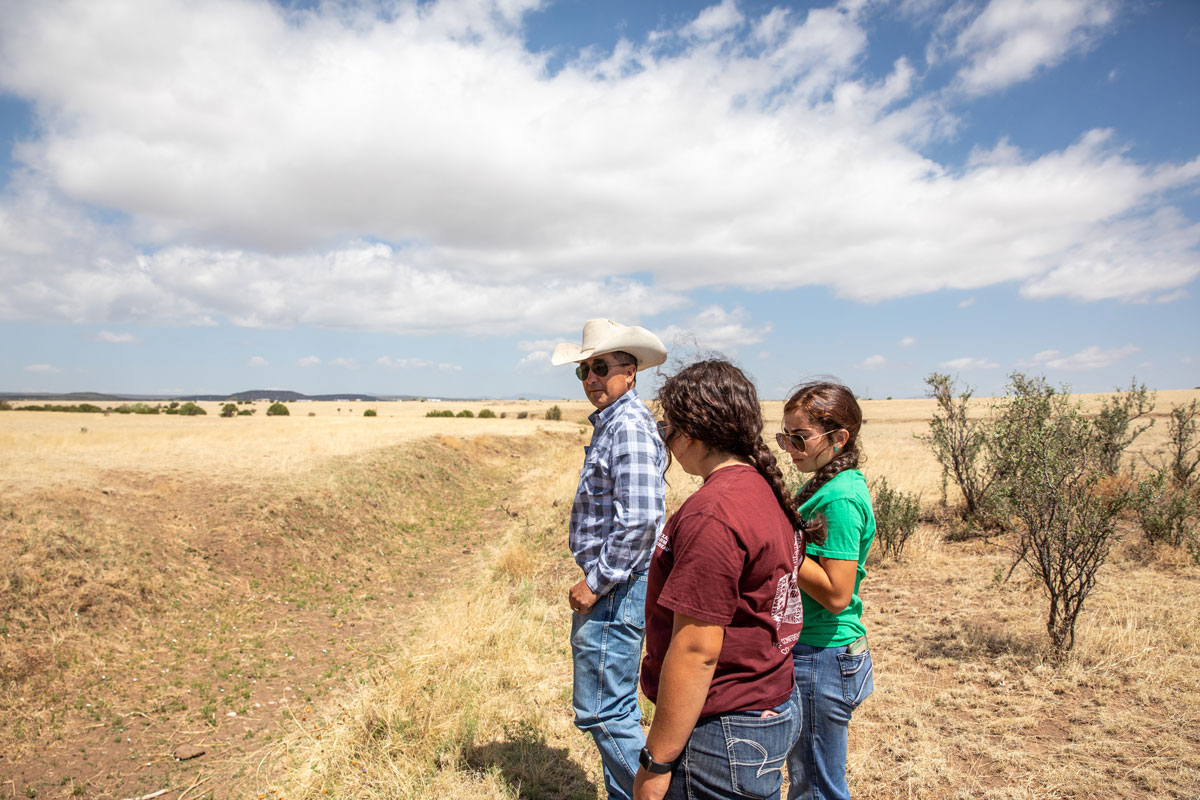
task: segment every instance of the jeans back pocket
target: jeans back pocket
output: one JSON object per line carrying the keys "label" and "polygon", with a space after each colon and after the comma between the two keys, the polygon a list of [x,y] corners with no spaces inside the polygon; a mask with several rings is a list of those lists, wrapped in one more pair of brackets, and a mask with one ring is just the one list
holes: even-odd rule
{"label": "jeans back pocket", "polygon": [[855,708],[873,692],[873,665],[869,650],[854,654],[842,653],[837,656],[841,676],[844,701],[851,709]]}
{"label": "jeans back pocket", "polygon": [[797,718],[798,706],[789,700],[778,715],[763,718],[761,712],[737,713],[722,716],[722,726],[725,734],[733,791],[749,797],[776,797],[782,782],[782,770],[787,756],[798,732]]}

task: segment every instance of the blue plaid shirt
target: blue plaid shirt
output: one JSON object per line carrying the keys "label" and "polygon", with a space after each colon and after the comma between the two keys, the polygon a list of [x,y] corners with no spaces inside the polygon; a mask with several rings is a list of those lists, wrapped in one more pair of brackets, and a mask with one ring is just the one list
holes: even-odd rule
{"label": "blue plaid shirt", "polygon": [[655,420],[633,388],[606,408],[592,413],[589,418],[594,428],[590,446],[585,447],[585,459],[570,517],[569,545],[590,589],[600,595],[605,595],[633,574],[647,569],[658,534],[662,531],[665,519],[665,484],[663,475],[666,465],[665,446],[658,434]]}

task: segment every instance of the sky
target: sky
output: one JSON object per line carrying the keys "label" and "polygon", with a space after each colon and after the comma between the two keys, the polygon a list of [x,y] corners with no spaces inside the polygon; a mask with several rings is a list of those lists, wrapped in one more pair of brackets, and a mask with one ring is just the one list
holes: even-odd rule
{"label": "sky", "polygon": [[[1015,370],[1087,393],[1141,382],[1156,390],[1200,386],[1200,3],[1184,0],[846,0],[840,3],[660,0],[155,0],[0,0],[0,392],[229,393],[252,389],[453,397],[581,397],[572,368],[549,364],[555,343],[580,341],[583,321],[602,316],[655,331],[672,353],[666,372],[702,354],[721,353],[744,368],[770,400],[812,375],[832,375],[866,398],[922,396],[930,372],[945,372],[984,395],[1001,393]],[[648,373],[639,390],[649,396],[662,377]]]}

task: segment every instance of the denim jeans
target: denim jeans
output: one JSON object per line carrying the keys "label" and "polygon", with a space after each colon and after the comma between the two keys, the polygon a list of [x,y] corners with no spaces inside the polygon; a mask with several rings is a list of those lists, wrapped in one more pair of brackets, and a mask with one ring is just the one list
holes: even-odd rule
{"label": "denim jeans", "polygon": [[697,723],[677,763],[665,797],[671,800],[723,800],[727,798],[779,798],[782,781],[782,772],[786,756],[795,740],[801,716],[795,692],[789,699],[775,709],[778,715],[764,718],[761,711],[732,712],[701,718]]}
{"label": "denim jeans", "polygon": [[601,755],[605,784],[610,800],[626,800],[632,797],[634,779],[638,768],[638,754],[646,741],[641,726],[641,710],[637,701],[638,678],[645,624],[646,575],[635,575],[599,600],[587,615],[573,614],[571,639],[573,660],[573,704],[576,727],[592,734]]}
{"label": "denim jeans", "polygon": [[793,649],[796,687],[803,713],[800,735],[787,760],[789,779],[788,800],[849,800],[850,795],[845,776],[849,725],[852,712],[873,690],[873,667],[869,649],[850,656],[845,646],[823,648],[797,643]]}

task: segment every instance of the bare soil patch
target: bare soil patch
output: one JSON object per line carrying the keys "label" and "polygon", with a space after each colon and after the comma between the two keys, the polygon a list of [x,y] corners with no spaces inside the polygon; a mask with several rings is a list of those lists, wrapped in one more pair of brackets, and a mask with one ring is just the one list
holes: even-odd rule
{"label": "bare soil patch", "polygon": [[[310,725],[311,708],[333,692],[369,678],[371,667],[385,662],[402,642],[410,604],[444,589],[457,571],[471,566],[501,519],[504,488],[549,432],[534,436],[429,439],[333,460],[294,475],[273,471],[255,480],[227,480],[225,474],[98,470],[84,483],[5,493],[0,509],[0,674],[0,712],[9,722],[0,733],[0,783],[22,797],[134,797],[169,787],[165,798],[227,796],[227,787],[252,781],[256,766],[273,742]],[[177,761],[181,747],[204,755]]]}

